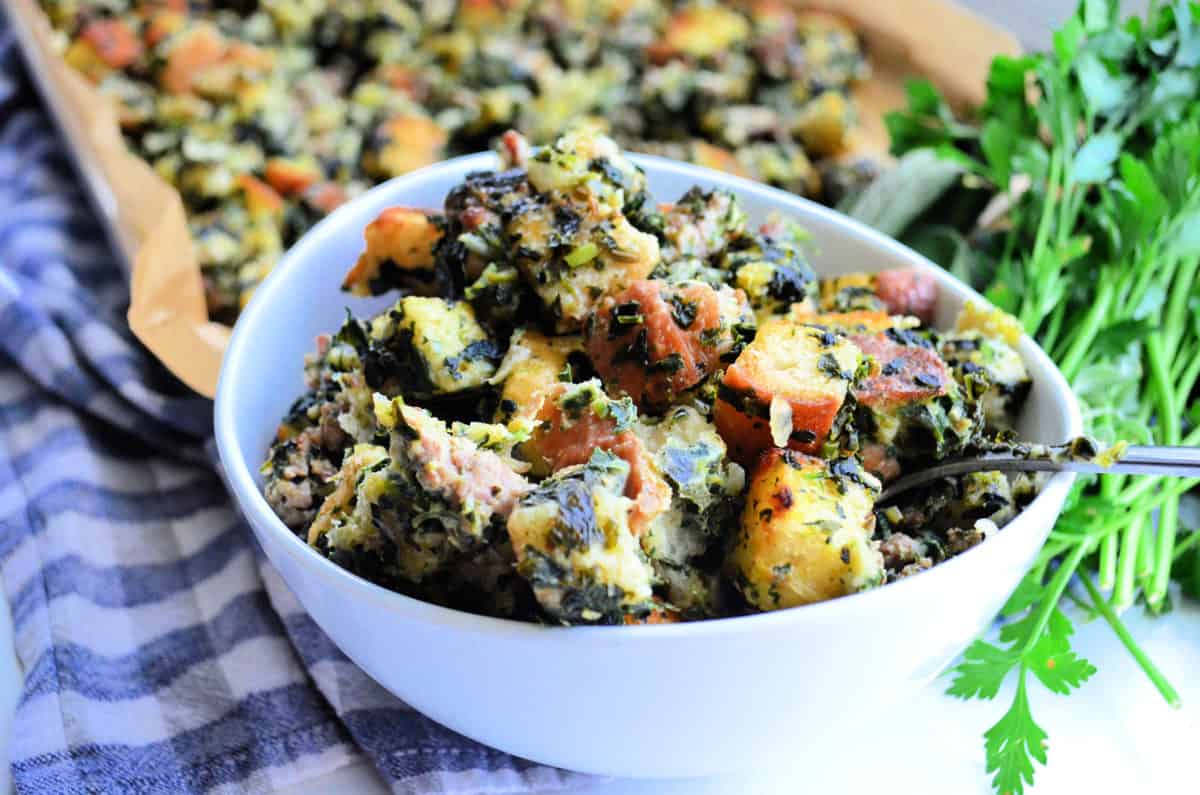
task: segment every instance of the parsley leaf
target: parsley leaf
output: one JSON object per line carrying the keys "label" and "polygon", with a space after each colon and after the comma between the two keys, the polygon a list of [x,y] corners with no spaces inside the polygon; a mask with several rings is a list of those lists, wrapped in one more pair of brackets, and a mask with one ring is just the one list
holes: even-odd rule
{"label": "parsley leaf", "polygon": [[892,152],[898,155],[915,148],[951,143],[960,138],[973,138],[977,136],[975,129],[969,125],[959,123],[942,95],[932,83],[923,79],[910,79],[905,86],[908,105],[906,110],[885,113],[884,121],[890,137]]}
{"label": "parsley leaf", "polygon": [[984,734],[987,771],[995,774],[992,781],[995,791],[1009,795],[1023,795],[1026,785],[1032,784],[1034,777],[1033,760],[1046,764],[1046,747],[1048,735],[1034,720],[1030,709],[1026,684],[1025,668],[1021,667],[1016,696],[1008,712]]}
{"label": "parsley leaf", "polygon": [[1102,182],[1112,177],[1113,165],[1117,158],[1121,143],[1119,137],[1112,133],[1100,133],[1087,141],[1076,153],[1070,171],[1070,180],[1079,183],[1091,183]]}
{"label": "parsley leaf", "polygon": [[1066,645],[1053,649],[1043,649],[1042,644],[1038,644],[1030,655],[1033,659],[1032,670],[1046,688],[1057,694],[1066,695],[1086,682],[1097,670],[1089,661],[1077,655]]}
{"label": "parsley leaf", "polygon": [[963,660],[953,668],[955,677],[946,694],[963,699],[979,698],[991,700],[996,696],[1004,680],[1017,662],[1019,658],[1009,651],[1001,649],[982,640],[976,640],[963,652]]}
{"label": "parsley leaf", "polygon": [[1097,671],[1090,662],[1071,651],[1069,640],[1074,631],[1070,621],[1060,610],[1056,609],[1052,611],[1048,630],[1036,641],[1023,658],[1029,670],[1052,692],[1063,695],[1079,687]]}

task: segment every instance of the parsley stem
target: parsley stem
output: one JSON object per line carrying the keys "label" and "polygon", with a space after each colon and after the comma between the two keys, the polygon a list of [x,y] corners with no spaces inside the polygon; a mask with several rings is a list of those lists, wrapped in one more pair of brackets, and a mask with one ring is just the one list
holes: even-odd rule
{"label": "parsley stem", "polygon": [[1179,402],[1185,402],[1187,398],[1200,376],[1200,350],[1189,350],[1186,354],[1177,358],[1177,364],[1183,365],[1175,381]]}
{"label": "parsley stem", "polygon": [[1094,608],[1104,618],[1125,647],[1135,659],[1169,705],[1173,708],[1179,708],[1182,702],[1177,692],[1165,676],[1132,637],[1128,629],[1101,595],[1086,572],[1080,572],[1080,577],[1092,600]]}
{"label": "parsley stem", "polygon": [[[1117,571],[1117,555],[1120,536],[1118,532],[1112,532],[1105,535],[1101,543],[1098,571],[1102,590],[1109,590],[1114,587]],[[1102,499],[1111,500],[1119,490],[1120,482],[1119,477],[1105,477],[1100,479],[1100,492]]]}
{"label": "parsley stem", "polygon": [[1117,569],[1117,553],[1120,536],[1116,531],[1104,536],[1101,542],[1098,569],[1101,590],[1111,590],[1115,584]]}
{"label": "parsley stem", "polygon": [[[1167,369],[1164,335],[1156,331],[1147,338],[1146,350],[1151,382],[1156,401],[1158,425],[1162,442],[1168,445],[1177,445],[1180,440],[1180,416],[1173,387]],[[1147,599],[1151,605],[1158,606],[1165,597],[1169,581],[1178,522],[1178,499],[1166,501],[1160,510],[1151,584]]]}
{"label": "parsley stem", "polygon": [[[1135,420],[1138,425],[1146,428],[1152,435],[1152,430],[1150,427],[1150,420],[1154,411],[1154,404],[1146,395],[1139,394],[1140,403],[1135,416]],[[1138,352],[1140,363],[1142,356],[1140,349]]]}
{"label": "parsley stem", "polygon": [[1075,539],[1062,540],[1050,539],[1046,545],[1045,545],[1039,554],[1038,558],[1044,562],[1048,562],[1058,557],[1075,543]]}
{"label": "parsley stem", "polygon": [[1136,506],[1134,510],[1148,513],[1167,504],[1173,500],[1177,500],[1183,493],[1200,484],[1200,478],[1179,478],[1165,485],[1160,492],[1153,496],[1147,498]]}
{"label": "parsley stem", "polygon": [[1070,180],[1067,180],[1057,203],[1059,214],[1057,222],[1058,241],[1060,245],[1065,242],[1067,238],[1075,227],[1072,196],[1078,193],[1077,184]]}
{"label": "parsley stem", "polygon": [[1111,282],[1105,281],[1100,283],[1093,303],[1083,321],[1079,326],[1070,347],[1063,358],[1059,362],[1059,368],[1070,383],[1074,383],[1085,358],[1093,353],[1092,348],[1095,338],[1103,324],[1108,320],[1109,308],[1114,292]]}
{"label": "parsley stem", "polygon": [[1046,192],[1040,214],[1032,254],[1032,261],[1039,261],[1045,249],[1052,224],[1053,212],[1055,208],[1055,199],[1062,190],[1061,183],[1066,165],[1065,160],[1065,154],[1061,146],[1055,146],[1051,154],[1051,162],[1047,180]]}
{"label": "parsley stem", "polygon": [[1041,637],[1053,611],[1057,605],[1068,583],[1084,557],[1094,547],[1094,539],[1087,538],[1073,548],[1060,564],[1039,601],[1038,611],[1031,630],[1020,651],[1022,655],[1028,653]]}
{"label": "parsley stem", "polygon": [[1121,494],[1115,502],[1117,507],[1128,507],[1132,505],[1165,480],[1167,476],[1148,476],[1150,477],[1140,478]]}
{"label": "parsley stem", "polygon": [[1194,530],[1181,542],[1177,543],[1175,550],[1175,560],[1177,561],[1181,559],[1184,553],[1197,544],[1200,540],[1200,530]]}
{"label": "parsley stem", "polygon": [[1183,341],[1188,305],[1192,296],[1197,266],[1200,262],[1200,258],[1191,258],[1177,267],[1173,285],[1167,307],[1164,328],[1169,346],[1167,353],[1174,357],[1178,357]]}
{"label": "parsley stem", "polygon": [[1143,532],[1140,537],[1137,558],[1136,576],[1144,592],[1148,589],[1149,579],[1153,572],[1155,536],[1154,532]]}
{"label": "parsley stem", "polygon": [[[1164,476],[1150,476],[1161,488],[1158,493],[1147,497],[1141,489],[1141,495],[1137,500],[1127,500],[1124,496],[1111,501],[1107,501],[1091,498],[1090,502],[1095,502],[1097,515],[1102,511],[1107,518],[1081,521],[1069,515],[1059,521],[1058,525],[1072,532],[1052,531],[1049,538],[1074,543],[1089,537],[1097,541],[1101,540],[1105,535],[1123,527],[1132,516],[1150,513],[1172,500],[1178,499],[1183,493],[1200,484],[1200,478],[1179,478],[1171,479]],[[1170,480],[1164,485],[1161,480]],[[1080,505],[1088,504],[1081,500]]]}
{"label": "parsley stem", "polygon": [[1051,314],[1045,331],[1041,336],[1041,344],[1044,350],[1049,351],[1053,350],[1060,334],[1067,304],[1065,300],[1058,303]]}
{"label": "parsley stem", "polygon": [[1138,552],[1141,545],[1141,540],[1147,513],[1137,513],[1131,519],[1122,536],[1117,576],[1113,591],[1112,602],[1114,609],[1121,611],[1133,604],[1134,585]]}
{"label": "parsley stem", "polygon": [[[1026,278],[1043,267],[1046,254],[1047,240],[1050,232],[1055,204],[1052,199],[1061,191],[1060,184],[1065,166],[1063,150],[1057,146],[1053,149],[1047,183],[1033,248],[1025,269]],[[1020,308],[1020,320],[1027,333],[1034,336],[1044,317],[1044,313],[1037,298],[1045,291],[1025,289]]]}
{"label": "parsley stem", "polygon": [[1040,585],[1045,577],[1045,571],[1050,562],[1067,550],[1075,541],[1071,540],[1064,541],[1050,538],[1038,555],[1029,576]]}
{"label": "parsley stem", "polygon": [[[1124,510],[1120,504],[1100,503],[1100,509],[1110,514],[1107,518],[1087,522],[1073,521],[1070,516],[1061,519],[1056,526],[1065,530],[1055,529],[1049,535],[1050,540],[1069,546],[1088,540],[1094,543],[1099,543],[1106,537],[1125,527],[1127,522],[1134,516],[1150,514],[1172,501],[1177,500],[1184,493],[1200,483],[1198,478],[1176,479],[1162,488],[1157,494],[1144,498],[1134,506]],[[1143,538],[1150,537],[1153,549],[1152,534],[1146,534]],[[1150,562],[1155,560],[1151,552]],[[1120,513],[1115,511],[1121,507]]]}
{"label": "parsley stem", "polygon": [[1173,561],[1176,536],[1178,528],[1178,499],[1167,501],[1161,508],[1158,518],[1158,534],[1153,565],[1154,569],[1150,581],[1151,586],[1146,596],[1148,602],[1156,608],[1163,602],[1170,582],[1170,575]]}
{"label": "parsley stem", "polygon": [[1146,251],[1128,267],[1134,279],[1133,286],[1126,295],[1123,304],[1131,315],[1136,314],[1151,287],[1168,284],[1171,277],[1165,258],[1159,255],[1159,246],[1157,242],[1147,247]]}
{"label": "parsley stem", "polygon": [[1191,581],[1191,587],[1193,595],[1200,593],[1200,549],[1196,549],[1192,554],[1192,563],[1190,571]]}

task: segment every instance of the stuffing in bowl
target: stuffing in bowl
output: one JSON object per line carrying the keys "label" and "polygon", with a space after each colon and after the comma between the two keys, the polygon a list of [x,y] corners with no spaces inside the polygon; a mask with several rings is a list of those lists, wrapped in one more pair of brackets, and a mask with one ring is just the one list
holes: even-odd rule
{"label": "stuffing in bowl", "polygon": [[[224,361],[215,406],[216,441],[230,489],[271,563],[310,616],[337,647],[378,682],[414,708],[455,731],[512,754],[569,769],[618,776],[697,776],[730,771],[789,769],[797,787],[804,784],[802,761],[820,769],[823,749],[836,745],[859,748],[868,756],[860,726],[878,715],[898,710],[989,624],[1037,553],[1061,509],[1072,479],[1064,473],[1050,478],[1032,501],[1010,482],[1012,519],[987,507],[994,501],[981,496],[947,527],[989,536],[987,540],[957,555],[926,526],[951,519],[939,505],[970,505],[968,494],[933,495],[928,503],[887,516],[870,508],[873,481],[889,477],[885,456],[874,462],[861,453],[838,456],[792,448],[813,444],[805,433],[812,413],[791,407],[792,430],[784,445],[775,446],[775,435],[787,432],[784,403],[804,384],[823,384],[854,394],[860,364],[851,368],[853,356],[865,361],[864,350],[851,338],[871,331],[827,326],[837,355],[845,356],[836,380],[816,363],[819,380],[763,378],[774,371],[766,357],[747,373],[759,406],[766,405],[765,435],[729,434],[714,419],[723,396],[711,380],[716,369],[726,371],[749,349],[782,356],[770,333],[774,323],[792,323],[792,304],[812,302],[804,311],[829,312],[838,300],[877,298],[890,301],[877,273],[909,270],[919,283],[936,285],[934,306],[918,304],[882,314],[917,317],[895,332],[905,339],[925,338],[948,368],[956,390],[969,359],[979,367],[995,366],[984,349],[952,351],[941,342],[946,338],[979,335],[1002,342],[1017,353],[1030,385],[1021,387],[1019,377],[971,398],[965,409],[969,418],[1001,417],[1016,412],[1015,426],[1019,439],[1051,444],[1079,435],[1082,423],[1068,386],[1050,360],[1026,335],[1011,341],[977,294],[910,250],[830,210],[787,193],[729,175],[652,156],[632,155],[625,158],[637,168],[626,173],[658,201],[672,201],[681,209],[672,213],[648,200],[643,206],[647,219],[662,215],[662,230],[633,218],[624,188],[618,206],[594,209],[612,214],[618,251],[634,241],[658,242],[652,270],[644,275],[630,268],[620,287],[600,287],[609,263],[616,269],[634,261],[615,258],[603,235],[577,241],[573,235],[548,250],[544,268],[518,256],[514,245],[488,273],[494,245],[486,231],[476,239],[449,225],[487,219],[493,193],[460,189],[511,172],[520,162],[485,153],[448,161],[389,182],[344,205],[305,235],[259,288],[234,330]],[[774,607],[769,585],[755,593],[734,572],[742,553],[732,553],[753,499],[772,499],[786,480],[794,504],[827,506],[839,523],[838,509],[862,511],[848,534],[851,564],[842,564],[840,546],[815,547],[832,573],[878,552],[884,581],[891,570],[896,581],[797,608],[760,611],[749,599]],[[665,293],[639,292],[635,300],[656,306],[674,295],[693,302],[705,287],[720,297],[742,292],[753,316],[755,335],[729,333],[718,345],[731,360],[708,365],[699,383],[686,386],[703,358],[689,359],[676,371],[674,363],[636,380],[637,368],[598,354],[630,348],[641,334],[630,334],[628,342],[591,337],[594,354],[589,354],[588,337],[613,324],[613,313],[604,311],[607,300],[648,280],[666,283]],[[791,298],[785,279],[763,278],[782,262],[772,248],[755,257],[745,248],[742,266],[734,269],[734,251],[698,253],[730,235],[674,234],[665,222],[698,203],[681,199],[698,185],[700,194],[734,195],[745,214],[740,238],[755,238],[774,215],[795,223],[811,236],[795,242],[815,277],[805,284],[805,301]],[[394,511],[423,511],[429,533],[396,537],[421,543],[402,567],[395,556],[350,553],[333,559],[330,545],[318,539],[344,529],[343,541],[360,530],[365,538],[388,535],[359,519],[386,492],[411,495],[408,502],[392,502]],[[537,431],[550,423],[537,424],[537,414],[558,409],[578,415],[602,437],[620,436],[626,444],[606,444],[594,460],[589,440],[583,456],[563,444],[540,445],[547,472],[528,451]],[[706,516],[726,515],[712,524],[722,539],[677,531],[679,540],[704,539],[712,559],[684,544],[669,549],[673,536],[647,552],[648,530],[633,534],[642,514],[661,529],[695,526],[686,516],[668,523],[666,515],[691,504]],[[469,472],[465,482],[477,486],[490,476],[514,484],[511,503],[487,502],[491,514],[469,517],[455,501],[469,495],[453,472]],[[745,613],[736,617],[697,621],[673,620],[701,616],[684,597],[692,591],[685,577],[670,580],[674,572],[716,573],[717,589],[698,575],[697,595],[718,594],[721,614]],[[812,528],[803,527],[805,513],[786,511],[788,521],[777,521],[774,508],[769,519],[752,516],[748,526],[761,538],[813,539]],[[603,586],[595,616],[566,597],[571,576],[592,576],[596,571],[621,588]],[[646,361],[668,360],[671,350],[649,346],[655,313],[620,311],[614,328],[646,327]],[[711,324],[699,305],[691,322],[667,325],[675,352],[692,351],[689,331]],[[527,561],[544,552],[551,562],[566,558],[572,564],[535,586],[537,564],[519,563],[518,542]],[[834,578],[832,588],[803,592],[805,600],[875,584],[877,576]],[[656,274],[673,239],[693,252],[674,274]],[[765,445],[771,473],[758,479],[750,458],[752,437]],[[283,479],[309,493],[291,500],[282,521],[280,497],[263,495],[284,486]],[[396,208],[444,208],[418,217],[407,210],[390,211],[404,223],[373,225],[387,209]],[[446,459],[432,456],[438,439],[456,468],[438,473],[424,465]],[[647,485],[666,480],[671,492],[638,488],[631,460],[649,462],[637,471]],[[590,159],[577,173],[603,193],[608,175],[592,176]],[[755,417],[735,400],[726,400],[736,412],[729,417],[750,428]],[[456,250],[457,269],[447,273],[435,266],[448,246]],[[795,546],[775,545],[773,554],[795,558],[813,549],[798,542]],[[399,233],[394,250],[383,247],[384,232],[410,228],[422,234]],[[559,278],[565,266],[587,270],[588,282]],[[398,353],[423,366],[396,371],[389,357]],[[553,540],[541,529],[560,524],[579,531]],[[746,560],[768,561],[765,547],[746,546]],[[479,466],[477,450],[486,450],[505,467]],[[859,491],[860,503],[844,503],[837,485]],[[647,499],[633,500],[643,492],[670,500],[664,512]],[[567,389],[590,396],[587,404],[561,401]],[[836,460],[849,460],[855,477],[830,470]],[[924,566],[924,558],[943,561],[916,576],[897,576]],[[539,228],[531,212],[525,231],[537,245]],[[353,458],[362,467],[356,476],[337,476]],[[424,463],[402,474],[392,472],[404,460]],[[998,532],[969,514],[973,510],[1004,528]],[[579,229],[599,230],[591,214],[580,219]],[[428,330],[404,344],[402,328]],[[339,496],[323,519],[317,514],[335,491]],[[598,413],[607,411],[624,430],[602,423]],[[890,563],[884,534],[901,550]],[[963,309],[971,305],[961,331],[952,331]],[[307,542],[317,521],[316,543],[325,545],[324,553]],[[778,590],[781,605],[802,592]],[[565,553],[576,538],[587,541],[587,548]],[[421,576],[421,590],[403,583],[415,573]],[[468,611],[527,617],[537,621],[521,621]],[[525,517],[513,539],[509,519]],[[957,432],[943,435],[943,444],[959,444]],[[619,619],[634,625],[584,625]],[[903,346],[909,352],[932,350],[918,343]],[[514,405],[501,406],[499,398],[507,389]],[[574,611],[578,616],[568,628],[558,624]],[[351,267],[350,293],[339,289]],[[328,345],[314,347],[313,339],[329,334]],[[573,301],[585,302],[594,309],[579,313]],[[837,278],[860,273],[834,290]],[[463,280],[440,285],[441,274]],[[715,270],[734,270],[733,283]],[[684,322],[692,313],[684,303],[679,316]],[[735,466],[741,469],[745,484],[738,488]],[[575,566],[592,553],[595,565]],[[310,356],[307,384],[301,363]],[[566,495],[561,502],[552,488],[556,483]],[[869,444],[860,429],[859,452]],[[484,302],[478,292],[486,289],[493,297]],[[458,195],[459,203],[446,204],[447,195]],[[522,349],[530,351],[524,362],[516,361]],[[388,314],[403,301],[400,317]],[[842,312],[871,311],[845,305]],[[729,311],[718,300],[717,317]],[[485,569],[503,576],[489,581]],[[901,536],[913,539],[911,554]],[[630,228],[615,222],[618,211]],[[572,283],[590,287],[572,293]],[[447,608],[452,599],[466,609]],[[474,230],[494,228],[491,220]],[[831,428],[826,439],[841,439]],[[356,321],[347,324],[347,307]],[[618,558],[628,570],[613,567]],[[347,326],[352,334],[336,338]],[[592,529],[604,531],[602,543]],[[583,461],[568,464],[569,454]],[[782,231],[771,238],[787,241]],[[607,376],[601,367],[616,366]],[[298,449],[286,451],[289,439]]]}
{"label": "stuffing in bowl", "polygon": [[883,483],[937,461],[1009,443],[1032,381],[1015,346],[1021,334],[1014,320],[976,303],[965,306],[950,329],[933,327],[939,288],[932,274],[905,268],[819,278],[809,263],[810,235],[783,215],[753,225],[732,191],[692,187],[670,205],[654,201],[643,172],[607,137],[581,127],[535,153],[515,132],[504,136],[502,169],[468,174],[436,211],[389,206],[365,227],[365,246],[342,283],[352,295],[386,294],[395,301],[370,317],[348,316],[305,360],[306,391],[288,408],[262,468],[263,492],[278,517],[320,555],[379,585],[441,605],[491,616],[564,624],[664,623],[715,618],[800,606],[870,589],[921,572],[984,541],[1038,495],[1037,477],[984,471],[946,479],[885,506],[875,504]]}

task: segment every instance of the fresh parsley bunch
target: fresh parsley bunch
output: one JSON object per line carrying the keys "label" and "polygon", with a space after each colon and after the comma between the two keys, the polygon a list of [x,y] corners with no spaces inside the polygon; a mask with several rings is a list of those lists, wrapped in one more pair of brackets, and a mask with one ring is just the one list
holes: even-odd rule
{"label": "fresh parsley bunch", "polygon": [[[959,121],[933,86],[921,80],[908,85],[908,108],[887,117],[897,168],[843,208],[914,246],[984,292],[997,306],[1014,314],[1056,361],[1082,402],[1088,433],[1107,441],[1170,444],[1200,444],[1200,283],[1200,4],[1184,2],[1151,7],[1146,17],[1120,21],[1117,1],[1086,0],[1054,36],[1052,51],[1020,57],[997,57],[990,68],[987,102],[967,121]],[[998,793],[1021,793],[1034,779],[1034,761],[1046,764],[1047,733],[1034,721],[1028,697],[1031,676],[1051,691],[1065,695],[1085,682],[1096,669],[1071,650],[1072,623],[1060,606],[1065,597],[1108,623],[1170,704],[1178,705],[1178,695],[1128,632],[1118,614],[1136,603],[1157,614],[1170,609],[1169,584],[1176,579],[1187,597],[1200,598],[1200,533],[1180,524],[1180,499],[1197,481],[1115,475],[1080,479],[1066,510],[1034,565],[1003,609],[999,642],[976,641],[953,670],[951,696],[994,699],[1007,676],[1016,677],[1016,698],[1006,714],[984,734],[987,764]]]}

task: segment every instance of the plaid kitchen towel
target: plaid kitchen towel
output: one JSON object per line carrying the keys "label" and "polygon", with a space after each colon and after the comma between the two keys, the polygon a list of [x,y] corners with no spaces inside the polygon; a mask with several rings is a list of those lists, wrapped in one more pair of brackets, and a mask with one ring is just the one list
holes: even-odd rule
{"label": "plaid kitchen towel", "polygon": [[10,33],[0,15],[0,565],[15,627],[15,646],[26,680],[12,728],[11,769],[19,793],[272,791],[367,756],[396,792],[508,792],[565,788],[582,779],[490,750],[436,725],[385,692],[343,656],[308,617],[259,552],[208,462],[203,443],[211,432],[211,405],[177,387],[133,340],[123,320],[126,285],[53,129],[28,85]]}

